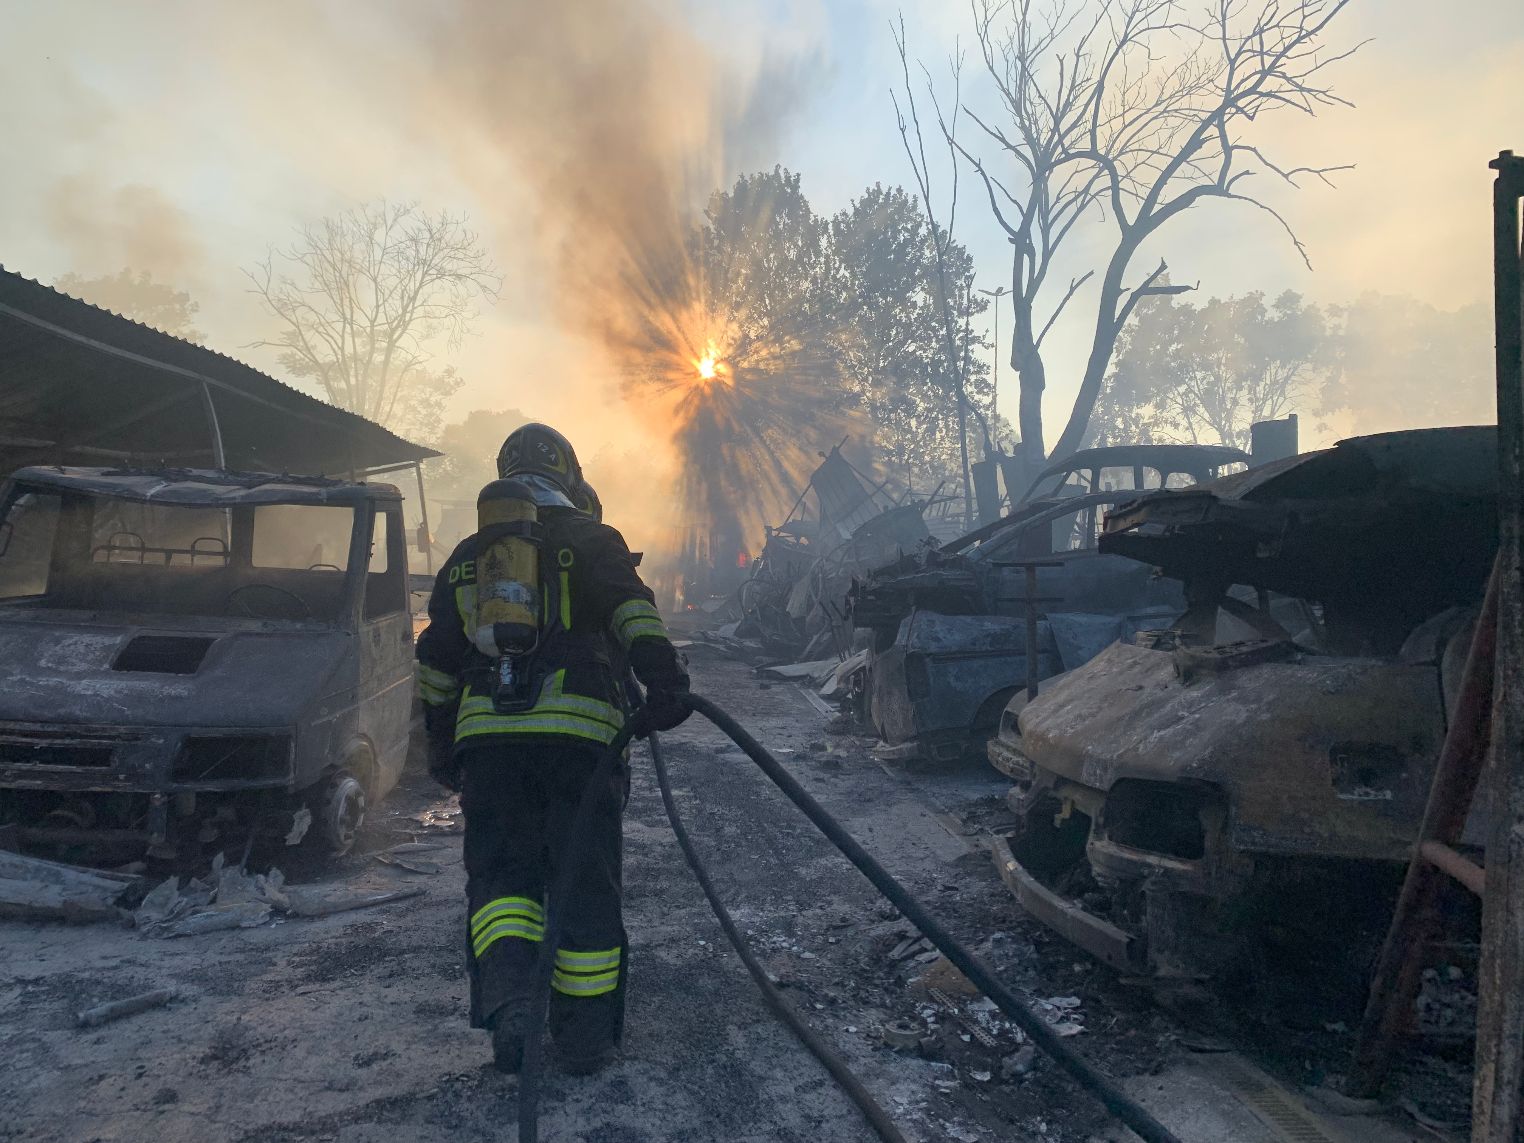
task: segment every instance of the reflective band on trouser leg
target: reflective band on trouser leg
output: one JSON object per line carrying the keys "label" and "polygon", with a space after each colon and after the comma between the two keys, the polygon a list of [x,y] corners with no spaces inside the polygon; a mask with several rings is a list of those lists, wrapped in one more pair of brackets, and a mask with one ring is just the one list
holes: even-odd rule
{"label": "reflective band on trouser leg", "polygon": [[618,987],[622,955],[620,948],[591,952],[557,949],[552,985],[558,991],[571,997],[592,997],[612,992]]}
{"label": "reflective band on trouser leg", "polygon": [[470,920],[470,932],[473,955],[479,959],[499,939],[510,937],[536,942],[542,941],[544,933],[544,910],[538,902],[525,897],[505,897],[492,900],[475,912]]}
{"label": "reflective band on trouser leg", "polygon": [[623,647],[628,650],[635,640],[642,637],[668,638],[668,633],[655,606],[643,600],[630,600],[615,609],[612,616],[612,626]]}

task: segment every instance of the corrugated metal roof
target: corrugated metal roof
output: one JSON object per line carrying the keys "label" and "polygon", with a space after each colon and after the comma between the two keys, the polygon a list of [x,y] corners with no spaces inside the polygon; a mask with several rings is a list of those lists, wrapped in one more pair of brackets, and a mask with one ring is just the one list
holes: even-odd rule
{"label": "corrugated metal roof", "polygon": [[11,480],[33,489],[46,489],[145,502],[220,507],[248,504],[292,503],[353,505],[375,501],[396,501],[401,497],[395,486],[379,483],[358,483],[322,478],[193,469],[151,470],[129,470],[94,467],[28,467],[12,473]]}
{"label": "corrugated metal roof", "polygon": [[208,394],[221,431],[227,467],[252,471],[318,473],[365,472],[441,455],[373,422],[300,391],[240,361],[82,301],[0,266],[0,469],[39,463],[86,464],[107,459],[142,464],[209,465],[212,457]]}

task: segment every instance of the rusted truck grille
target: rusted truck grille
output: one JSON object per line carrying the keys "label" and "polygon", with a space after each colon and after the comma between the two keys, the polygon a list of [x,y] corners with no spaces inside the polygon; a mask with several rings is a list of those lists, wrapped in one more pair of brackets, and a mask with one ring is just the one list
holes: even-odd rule
{"label": "rusted truck grille", "polygon": [[244,734],[210,734],[187,736],[173,764],[173,778],[177,783],[202,782],[252,781],[267,782],[289,778],[291,766],[291,738],[286,735]]}
{"label": "rusted truck grille", "polygon": [[13,732],[0,736],[0,767],[31,767],[77,769],[105,769],[112,767],[115,750],[120,740],[82,737],[76,735],[37,733],[17,734]]}

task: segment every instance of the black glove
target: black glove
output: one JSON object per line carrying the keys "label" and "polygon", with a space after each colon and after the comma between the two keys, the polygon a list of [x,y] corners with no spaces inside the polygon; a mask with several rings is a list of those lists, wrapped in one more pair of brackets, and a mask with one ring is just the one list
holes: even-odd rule
{"label": "black glove", "polygon": [[635,642],[628,652],[631,667],[641,683],[647,688],[643,723],[646,731],[665,731],[680,725],[692,711],[679,699],[688,693],[690,684],[683,660],[671,643],[664,639],[642,639]]}
{"label": "black glove", "polygon": [[652,688],[647,691],[644,713],[644,721],[648,730],[658,732],[672,730],[686,720],[692,712],[690,708],[683,700],[690,690],[685,677],[672,687]]}
{"label": "black glove", "polygon": [[453,792],[459,792],[461,783],[460,767],[455,755],[454,717],[445,717],[441,711],[427,720],[427,766],[430,776],[442,786]]}

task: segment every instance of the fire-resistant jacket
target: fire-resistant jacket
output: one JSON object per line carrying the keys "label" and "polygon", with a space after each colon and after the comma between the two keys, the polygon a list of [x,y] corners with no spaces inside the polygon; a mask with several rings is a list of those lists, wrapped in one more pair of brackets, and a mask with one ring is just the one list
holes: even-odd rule
{"label": "fire-resistant jacket", "polygon": [[611,742],[624,720],[607,640],[614,638],[646,688],[671,690],[686,685],[686,674],[654,604],[654,595],[641,580],[620,532],[572,509],[540,508],[543,541],[540,548],[541,640],[527,662],[535,700],[529,709],[506,714],[495,707],[492,695],[494,661],[477,650],[468,633],[476,610],[476,536],[463,540],[437,574],[428,607],[429,623],[417,642],[419,684],[430,734],[445,733],[453,716],[455,750],[484,742],[580,742],[595,747]]}

